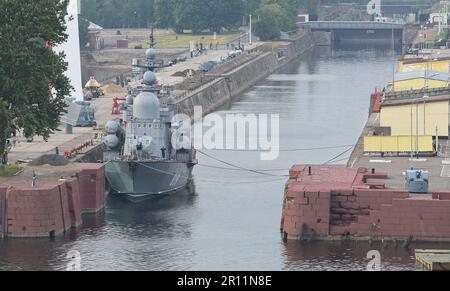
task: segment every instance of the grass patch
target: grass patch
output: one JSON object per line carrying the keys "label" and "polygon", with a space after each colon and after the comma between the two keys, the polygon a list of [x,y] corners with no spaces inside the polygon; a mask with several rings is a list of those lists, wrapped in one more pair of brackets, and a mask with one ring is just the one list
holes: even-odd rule
{"label": "grass patch", "polygon": [[15,174],[22,170],[22,168],[16,165],[0,165],[0,177],[11,177]]}

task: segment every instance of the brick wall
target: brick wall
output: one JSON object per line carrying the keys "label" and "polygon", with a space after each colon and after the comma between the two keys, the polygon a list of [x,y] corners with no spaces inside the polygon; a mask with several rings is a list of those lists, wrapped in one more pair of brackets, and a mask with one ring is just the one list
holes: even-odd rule
{"label": "brick wall", "polygon": [[8,200],[7,217],[8,221],[7,234],[8,237],[47,237],[51,235],[56,235],[62,233],[66,230],[65,220],[67,217],[63,214],[62,203],[59,184],[52,187],[36,189],[21,189],[13,188],[8,191]]}
{"label": "brick wall", "polygon": [[106,201],[105,186],[105,170],[103,166],[99,168],[94,168],[84,169],[79,173],[77,175],[80,185],[80,203],[83,213],[95,213],[104,207]]}
{"label": "brick wall", "polygon": [[0,187],[0,239],[4,237],[5,232],[6,228],[6,196],[7,188],[5,187]]}
{"label": "brick wall", "polygon": [[47,237],[62,234],[72,227],[76,227],[80,225],[82,221],[82,212],[95,212],[103,208],[105,204],[105,174],[103,165],[86,165],[82,164],[80,172],[72,178],[66,180],[52,181],[40,181],[37,188],[30,188],[29,184],[23,185],[17,185],[8,188],[0,187],[0,217],[6,216],[6,219],[0,219],[3,225],[2,227],[0,222],[0,238],[3,229],[4,237],[19,238],[32,238]]}
{"label": "brick wall", "polygon": [[406,190],[356,189],[361,187],[360,175],[367,175],[360,171],[352,174],[355,178],[351,184],[341,189],[333,189],[334,182],[331,183],[325,179],[321,180],[324,176],[331,177],[336,174],[335,171],[342,171],[342,168],[314,169],[311,176],[306,168],[300,165],[292,168],[286,190],[281,228],[288,239],[332,239],[346,237],[358,239],[383,238],[402,239],[412,236],[414,240],[435,241],[450,241],[450,193],[436,193],[431,196],[427,195],[411,197]]}

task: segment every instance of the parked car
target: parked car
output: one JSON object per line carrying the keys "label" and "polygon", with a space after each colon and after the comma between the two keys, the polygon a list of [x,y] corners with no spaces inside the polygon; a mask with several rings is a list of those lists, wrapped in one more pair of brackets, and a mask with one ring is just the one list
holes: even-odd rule
{"label": "parked car", "polygon": [[213,61],[208,61],[210,62],[207,62],[201,65],[200,66],[199,70],[203,72],[208,72],[214,68],[216,65],[217,67],[217,62]]}

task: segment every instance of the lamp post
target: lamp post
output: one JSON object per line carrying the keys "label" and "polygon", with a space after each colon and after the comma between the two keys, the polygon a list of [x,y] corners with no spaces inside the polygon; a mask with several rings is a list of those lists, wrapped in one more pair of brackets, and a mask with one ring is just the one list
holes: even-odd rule
{"label": "lamp post", "polygon": [[249,18],[249,44],[251,47],[252,43],[252,16],[250,13]]}

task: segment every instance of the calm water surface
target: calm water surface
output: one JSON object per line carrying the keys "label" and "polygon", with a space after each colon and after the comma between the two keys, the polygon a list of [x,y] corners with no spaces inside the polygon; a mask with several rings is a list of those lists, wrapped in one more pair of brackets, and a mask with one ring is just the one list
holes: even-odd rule
{"label": "calm water surface", "polygon": [[[220,169],[223,165],[215,160],[199,154],[200,165],[195,169],[195,190],[147,204],[131,205],[110,197],[105,212],[97,216],[85,217],[83,228],[55,241],[41,240],[12,240],[0,242],[0,270],[65,270],[67,262],[66,255],[70,250],[78,250],[82,256],[82,269],[87,270],[364,270],[367,264],[366,255],[369,250],[376,249],[381,251],[384,270],[415,270],[413,253],[390,245],[384,247],[380,245],[369,246],[367,242],[302,243],[294,242],[284,243],[280,237],[280,222],[285,178],[264,176],[248,172]],[[377,87],[384,87],[392,73],[392,56],[386,51],[324,51],[307,56],[260,83],[219,114],[236,113],[274,113],[280,115],[281,138],[280,145],[283,150],[349,145],[357,141],[368,115],[369,95]],[[347,148],[325,150],[282,152],[278,160],[271,162],[261,162],[257,152],[207,151],[214,157],[248,168],[262,170],[271,169],[270,174],[283,175],[295,163],[324,163]],[[449,248],[449,245],[415,245],[411,248]],[[346,164],[345,155],[338,162]]]}

